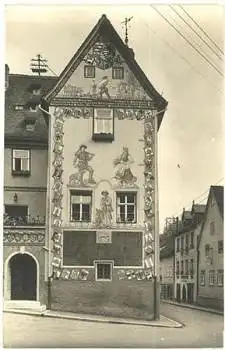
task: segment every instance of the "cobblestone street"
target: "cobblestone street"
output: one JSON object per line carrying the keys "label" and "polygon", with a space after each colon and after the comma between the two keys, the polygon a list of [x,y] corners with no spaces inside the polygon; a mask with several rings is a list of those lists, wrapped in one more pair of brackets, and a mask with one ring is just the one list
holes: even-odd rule
{"label": "cobblestone street", "polygon": [[43,347],[59,348],[68,347],[90,347],[94,348],[112,347],[135,348],[167,347],[176,348],[218,348],[223,346],[223,318],[222,316],[196,310],[186,309],[178,306],[163,304],[161,306],[161,313],[166,316],[182,323],[185,327],[176,329],[143,326],[123,325],[88,322],[71,320],[13,314],[8,313],[4,315],[4,347],[10,348]]}

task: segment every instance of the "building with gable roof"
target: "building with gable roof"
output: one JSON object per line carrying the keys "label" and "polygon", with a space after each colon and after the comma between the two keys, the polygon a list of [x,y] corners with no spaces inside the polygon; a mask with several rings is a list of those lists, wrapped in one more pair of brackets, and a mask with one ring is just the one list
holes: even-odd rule
{"label": "building with gable roof", "polygon": [[224,275],[224,261],[223,246],[224,224],[224,190],[223,186],[211,186],[210,189],[203,222],[201,227],[198,244],[198,249],[199,253],[198,260],[198,280],[197,303],[200,305],[211,308],[215,308],[223,310],[224,298],[224,289],[223,285]]}
{"label": "building with gable roof", "polygon": [[15,74],[10,74],[8,65],[5,66],[5,118],[4,161],[4,235],[3,241],[4,247],[3,252],[4,270],[4,295],[5,305],[16,307],[26,306],[38,307],[47,303],[47,286],[45,276],[45,252],[43,248],[45,244],[46,212],[47,175],[48,159],[48,129],[43,114],[38,108],[41,97],[54,85],[57,78],[48,76],[38,76]]}
{"label": "building with gable roof", "polygon": [[[168,103],[153,87],[135,60],[133,51],[121,39],[104,14],[58,78],[50,79],[48,87],[40,96],[38,86],[35,86],[28,102],[28,114],[24,121],[25,125],[35,124],[37,132],[39,123],[46,128],[41,156],[45,163],[38,162],[38,168],[33,174],[47,186],[46,201],[39,203],[42,210],[46,209],[45,237],[38,246],[41,253],[36,279],[39,289],[32,299],[39,300],[39,295],[46,294],[46,285],[48,281],[48,306],[52,309],[122,316],[130,316],[150,319],[159,317],[159,253],[157,169],[157,134]],[[23,287],[26,291],[23,299],[32,300],[26,288],[27,281],[23,253],[32,250],[32,256],[38,244],[29,247],[22,242],[22,248],[13,248],[20,261],[13,261],[13,266],[17,266],[24,280]],[[20,295],[12,281],[11,254],[6,250],[5,278],[8,282],[5,288],[8,300],[19,299]],[[17,136],[26,142],[26,151],[31,143],[40,145],[42,141],[26,135],[33,126],[26,126],[25,134]],[[25,174],[29,169],[28,165],[35,163],[32,159],[19,164],[25,164]],[[20,159],[29,158],[25,151],[16,155]],[[12,243],[7,241],[8,246],[12,249]],[[15,147],[9,142],[8,148]],[[10,160],[10,151],[6,158]],[[19,190],[16,195],[20,199]],[[31,156],[35,154],[32,149]]]}
{"label": "building with gable roof", "polygon": [[205,210],[205,205],[197,204],[195,204],[193,200],[192,208],[189,212],[184,209],[181,217],[181,221],[179,222],[177,235],[175,241],[175,248],[176,246],[175,255],[175,297],[177,301],[185,302],[191,304],[196,302],[197,290],[198,252],[197,241],[201,226]]}

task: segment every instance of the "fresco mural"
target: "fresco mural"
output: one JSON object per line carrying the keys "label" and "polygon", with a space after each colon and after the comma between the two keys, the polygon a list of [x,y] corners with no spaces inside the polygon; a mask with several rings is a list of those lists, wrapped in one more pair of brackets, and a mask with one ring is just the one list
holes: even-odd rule
{"label": "fresco mural", "polygon": [[106,43],[96,42],[76,69],[65,85],[55,98],[60,97],[69,98],[73,97],[80,98],[89,98],[103,100],[117,99],[134,100],[151,100],[145,92],[119,53],[111,43]]}
{"label": "fresco mural", "polygon": [[117,166],[117,169],[114,177],[118,182],[119,185],[123,187],[124,186],[134,186],[136,181],[137,181],[137,177],[134,176],[130,168],[131,164],[134,162],[129,152],[128,147],[123,147],[123,149],[121,155],[115,159],[113,163],[116,168]]}
{"label": "fresco mural", "polygon": [[112,200],[110,196],[108,191],[102,191],[101,195],[100,208],[101,209],[96,209],[96,227],[99,228],[108,228],[112,226],[112,215],[113,209],[112,204]]}
{"label": "fresco mural", "polygon": [[[94,154],[87,151],[87,146],[82,144],[76,152],[74,156],[73,164],[76,169],[77,167],[77,172],[74,174],[70,175],[69,180],[69,185],[74,186],[84,186],[88,184],[96,184],[95,180],[93,178],[94,171],[90,164],[89,163],[94,156]],[[86,173],[88,174],[88,178],[83,178]]]}

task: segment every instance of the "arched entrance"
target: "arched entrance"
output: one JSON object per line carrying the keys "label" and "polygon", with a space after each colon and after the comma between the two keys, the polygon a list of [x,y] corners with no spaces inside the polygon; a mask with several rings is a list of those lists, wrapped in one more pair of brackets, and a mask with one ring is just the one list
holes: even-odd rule
{"label": "arched entrance", "polygon": [[11,300],[37,300],[37,266],[35,261],[30,255],[26,254],[17,254],[12,256],[9,262],[10,273],[11,277]]}

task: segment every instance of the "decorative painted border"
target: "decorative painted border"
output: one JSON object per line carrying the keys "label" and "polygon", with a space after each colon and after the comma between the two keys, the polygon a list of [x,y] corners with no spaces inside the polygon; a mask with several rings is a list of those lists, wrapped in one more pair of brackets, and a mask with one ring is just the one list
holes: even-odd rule
{"label": "decorative painted border", "polygon": [[[52,190],[53,191],[52,200],[53,205],[52,212],[52,237],[53,245],[52,250],[53,256],[52,260],[53,274],[53,278],[80,280],[87,280],[89,275],[88,269],[78,268],[68,269],[62,267],[62,200],[63,194],[62,187],[63,183],[62,179],[63,169],[63,128],[65,119],[72,117],[77,118],[77,116],[84,118],[90,118],[93,114],[93,108],[77,108],[63,107],[65,108],[56,107],[54,111],[55,121],[53,126],[54,130],[54,147],[53,152],[55,156],[53,162],[53,171],[52,176],[54,180]],[[144,149],[144,168],[145,182],[144,187],[145,191],[144,200],[145,221],[144,244],[144,269],[138,270],[134,272],[122,269],[116,271],[118,278],[123,279],[152,280],[154,263],[153,260],[154,251],[153,247],[154,239],[154,203],[153,198],[155,186],[154,175],[153,173],[155,164],[154,163],[154,114],[153,110],[138,110],[139,118],[135,117],[135,119],[144,120]],[[125,113],[127,119],[131,119],[129,113]]]}
{"label": "decorative painted border", "polygon": [[17,245],[21,244],[26,245],[33,245],[31,244],[43,245],[45,241],[45,231],[39,231],[19,230],[4,230],[3,239],[3,245],[8,244],[12,245],[13,244]]}

